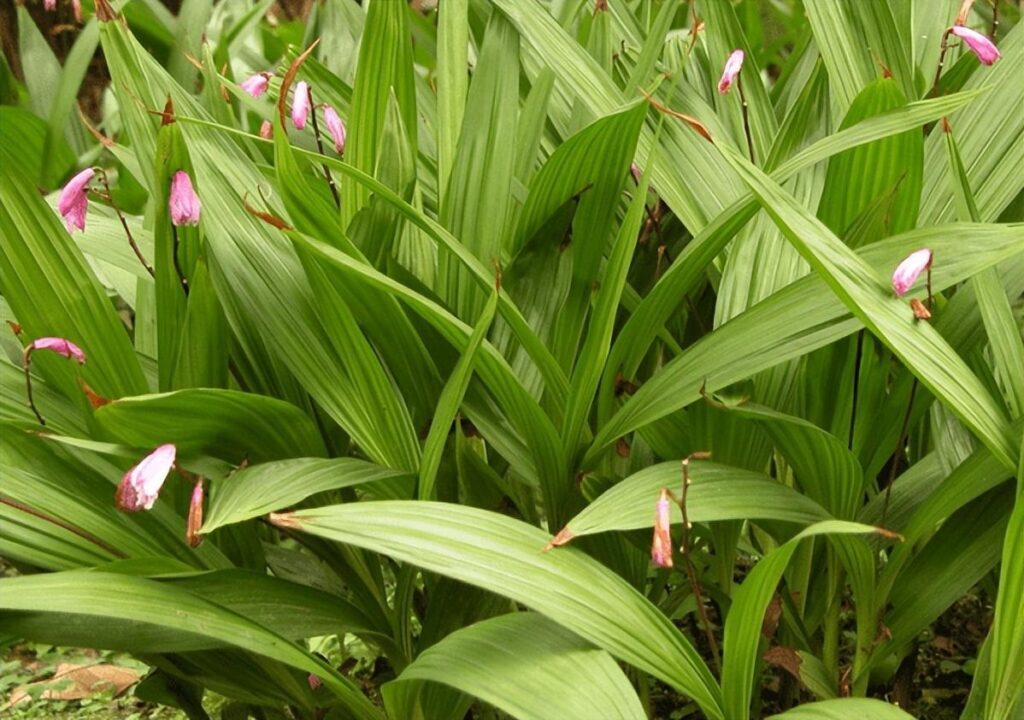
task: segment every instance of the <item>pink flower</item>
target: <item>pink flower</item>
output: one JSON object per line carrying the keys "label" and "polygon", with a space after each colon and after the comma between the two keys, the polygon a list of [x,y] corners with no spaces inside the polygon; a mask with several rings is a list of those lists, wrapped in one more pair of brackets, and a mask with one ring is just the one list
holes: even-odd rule
{"label": "pink flower", "polygon": [[662,489],[656,508],[654,531],[652,543],[651,554],[654,564],[660,567],[672,567],[673,563],[672,556],[672,543],[670,531],[671,525],[670,502],[667,489]]}
{"label": "pink flower", "polygon": [[272,74],[265,72],[261,72],[251,76],[241,83],[241,88],[255,98],[258,98],[266,92],[269,86],[269,79]]}
{"label": "pink flower", "polygon": [[312,690],[316,690],[322,686],[323,682],[316,674],[310,673],[307,678],[308,685]]}
{"label": "pink flower", "polygon": [[129,512],[135,512],[152,508],[167,477],[174,465],[176,457],[176,447],[172,444],[165,444],[158,447],[134,466],[124,475],[116,493],[116,503],[120,509]]}
{"label": "pink flower", "polygon": [[45,10],[50,11],[55,11],[56,7],[56,0],[44,0],[44,6]]}
{"label": "pink flower", "polygon": [[201,210],[201,203],[193,188],[190,177],[186,172],[179,170],[173,175],[169,199],[169,209],[172,222],[175,226],[190,225],[195,225],[199,222]]}
{"label": "pink flower", "polygon": [[203,519],[204,483],[202,478],[199,478],[195,484],[191,498],[187,521],[186,538],[189,545],[194,548],[201,544],[203,539],[199,533],[202,527]]}
{"label": "pink flower", "polygon": [[741,70],[745,56],[743,50],[737,49],[732,52],[726,62],[723,73],[719,82],[718,87],[719,93],[723,94],[727,93],[738,76]]}
{"label": "pink flower", "polygon": [[36,350],[49,350],[70,359],[75,359],[79,364],[83,364],[87,361],[84,352],[74,343],[64,338],[58,337],[45,337],[39,338],[32,342],[26,350],[27,353]]}
{"label": "pink flower", "polygon": [[83,170],[70,179],[61,191],[58,200],[58,209],[64,220],[68,231],[73,232],[75,227],[84,231],[88,204],[88,184],[96,173],[91,167]]}
{"label": "pink flower", "polygon": [[333,107],[329,105],[325,105],[324,110],[324,119],[328,130],[335,144],[336,151],[339,155],[343,154],[346,140],[346,129],[344,123]]}
{"label": "pink flower", "polygon": [[987,37],[971,29],[961,25],[954,25],[951,29],[952,33],[961,38],[968,47],[977,57],[982,64],[987,65],[991,65],[1002,56],[994,43]]}
{"label": "pink flower", "polygon": [[259,135],[263,138],[268,140],[272,138],[272,134],[273,128],[272,123],[268,120],[264,120],[260,126]]}
{"label": "pink flower", "polygon": [[898,265],[892,276],[892,286],[897,296],[903,296],[915,282],[921,273],[930,267],[932,262],[932,250],[925,248],[913,252]]}
{"label": "pink flower", "polygon": [[311,108],[311,98],[308,84],[304,81],[300,81],[296,86],[293,97],[292,114],[292,119],[296,128],[300,130],[304,128]]}

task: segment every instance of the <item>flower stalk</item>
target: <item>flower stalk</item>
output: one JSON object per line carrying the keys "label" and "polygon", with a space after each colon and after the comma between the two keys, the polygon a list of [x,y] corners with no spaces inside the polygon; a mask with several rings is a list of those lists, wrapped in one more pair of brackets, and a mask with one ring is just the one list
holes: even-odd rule
{"label": "flower stalk", "polygon": [[[341,204],[339,194],[335,182],[328,166],[325,162],[322,166],[325,178],[327,182],[336,205],[340,209]],[[311,113],[314,137],[315,137],[319,153],[324,156],[325,153],[319,129],[315,105],[313,105]],[[307,86],[305,90],[312,106],[312,90]],[[300,82],[296,92],[305,84]]]}

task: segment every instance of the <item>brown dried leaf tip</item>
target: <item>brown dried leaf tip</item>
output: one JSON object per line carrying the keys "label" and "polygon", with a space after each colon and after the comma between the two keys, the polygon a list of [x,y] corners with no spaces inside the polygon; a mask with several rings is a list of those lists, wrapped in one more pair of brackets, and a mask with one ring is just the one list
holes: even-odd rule
{"label": "brown dried leaf tip", "polygon": [[915,318],[919,320],[929,320],[932,316],[929,310],[921,300],[917,298],[912,298],[909,303]]}
{"label": "brown dried leaf tip", "polygon": [[18,323],[14,321],[9,320],[6,321],[8,325],[12,331],[16,336],[20,336],[22,332],[22,326]]}
{"label": "brown dried leaf tip", "polygon": [[248,192],[243,198],[243,205],[245,210],[251,215],[260,219],[274,227],[286,231],[294,229],[282,219],[268,212],[262,211],[255,208],[248,203]]}
{"label": "brown dried leaf tip", "polygon": [[164,108],[161,114],[161,125],[163,126],[171,124],[175,122],[175,117],[173,101],[170,95],[168,95]]}
{"label": "brown dried leaf tip", "polygon": [[270,524],[283,529],[301,529],[301,522],[296,518],[292,512],[286,512],[284,513],[269,513],[267,518]]}
{"label": "brown dried leaf tip", "polygon": [[547,544],[544,549],[544,552],[548,552],[555,547],[558,547],[566,544],[576,537],[568,526],[566,526],[555,535]]}
{"label": "brown dried leaf tip", "polygon": [[112,402],[112,400],[101,396],[94,391],[83,379],[79,378],[79,384],[83,392],[86,396],[92,408],[96,409]]}

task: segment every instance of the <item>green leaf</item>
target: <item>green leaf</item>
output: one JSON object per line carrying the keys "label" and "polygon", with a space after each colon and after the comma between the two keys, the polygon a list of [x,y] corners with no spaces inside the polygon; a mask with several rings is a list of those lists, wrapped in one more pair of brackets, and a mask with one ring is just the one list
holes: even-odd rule
{"label": "green leaf", "polygon": [[[989,720],[1010,720],[1015,707],[1019,709],[1024,691],[1024,634],[1021,630],[1024,625],[1024,544],[1020,541],[1024,536],[1024,499],[1019,491],[1006,532],[1003,547],[999,586],[990,641],[990,667],[986,703],[985,717]],[[1018,468],[1018,487],[1024,486],[1024,455]]]}
{"label": "green leaf", "polygon": [[382,467],[354,458],[300,458],[259,464],[242,470],[214,483],[211,492],[210,503],[205,515],[202,531],[207,534],[220,527],[239,522],[293,506],[316,493],[380,481],[408,477],[407,473]]}
{"label": "green leaf", "polygon": [[780,714],[771,716],[768,720],[847,720],[853,716],[865,720],[913,720],[913,716],[909,715],[898,707],[880,700],[863,698],[841,698],[800,705]]}
{"label": "green leaf", "polygon": [[[306,672],[318,675],[353,717],[368,720],[380,720],[381,714],[350,680],[339,674],[331,665],[257,623],[187,591],[145,579],[103,572],[64,572],[55,574],[8,578],[0,581],[0,607],[8,611],[63,614],[88,618],[111,619],[158,626],[185,635],[195,635],[216,640],[279,661]],[[105,639],[99,633],[95,638],[96,647],[102,647]]]}
{"label": "green leaf", "polygon": [[[462,243],[465,248],[484,263],[501,260],[507,220],[512,203],[510,198],[514,167],[519,83],[518,61],[519,39],[515,29],[500,13],[492,13],[488,25],[466,102],[466,111],[439,219]],[[438,292],[462,318],[475,318],[482,308],[485,296],[474,284],[469,272],[446,249],[441,249],[438,259]]]}
{"label": "green leaf", "polygon": [[468,0],[450,0],[439,7],[437,69],[438,121],[438,175],[437,180],[443,202],[446,197],[446,190],[454,162],[464,115],[468,82],[468,47],[469,39]]}
{"label": "green leaf", "polygon": [[291,513],[276,520],[290,528],[369,549],[505,596],[529,606],[619,658],[659,678],[693,698],[710,718],[722,719],[717,684],[689,641],[644,597],[621,578],[595,560],[571,547],[543,553],[548,537],[543,531],[499,514],[456,505],[430,502],[387,501],[323,507]]}
{"label": "green leaf", "polygon": [[580,717],[609,717],[642,720],[646,716],[633,688],[609,654],[593,647],[566,629],[537,613],[517,612],[482,621],[453,633],[421,654],[394,682],[383,689],[386,699],[393,685],[417,680],[443,683],[475,696],[521,720],[533,720]]}
{"label": "green leaf", "polygon": [[[764,519],[809,524],[830,518],[828,513],[817,503],[789,487],[756,472],[705,461],[693,461],[690,472],[691,485],[687,498],[688,515],[691,522],[711,522],[736,519]],[[571,535],[578,536],[610,531],[649,528],[653,526],[655,503],[661,488],[678,489],[682,485],[681,465],[677,461],[657,464],[635,473],[604,493],[571,520],[566,528]],[[674,524],[682,521],[681,511],[673,504],[672,511]]]}
{"label": "green leaf", "polygon": [[746,720],[750,715],[750,705],[762,625],[769,602],[794,552],[802,539],[821,534],[861,534],[874,532],[875,528],[861,524],[839,521],[824,521],[807,528],[760,560],[735,593],[725,624],[723,647],[724,658],[722,675],[723,705],[727,720]]}
{"label": "green leaf", "polygon": [[1013,437],[1004,413],[964,361],[928,323],[917,322],[903,301],[893,297],[880,278],[857,254],[845,246],[819,221],[769,178],[730,149],[723,147],[723,154],[758,197],[765,209],[787,237],[850,310],[909,367],[926,387],[949,407],[1003,463],[1013,467],[1020,448],[1020,437]]}
{"label": "green leaf", "polygon": [[[361,40],[350,114],[345,158],[356,168],[370,175],[374,174],[377,164],[384,119],[392,92],[397,99],[414,156],[417,148],[417,109],[414,83],[412,50],[407,22],[408,8],[402,3],[381,2],[369,7]],[[347,181],[342,187],[343,227],[366,203],[370,194],[363,185]]]}
{"label": "green leaf", "polygon": [[[710,393],[779,363],[822,347],[856,331],[861,325],[819,276],[811,275],[796,281],[699,340],[648,380],[597,433],[583,464],[588,468],[607,445],[625,433],[642,427],[699,399],[702,385]],[[876,270],[866,276],[875,280],[878,297],[886,297],[880,281],[910,252],[923,246],[932,248],[944,263],[933,265],[933,289],[937,292],[961,281],[985,267],[1020,253],[1024,225],[960,225],[923,228],[867,246],[859,255]],[[971,238],[975,252],[966,254],[959,251],[966,237]],[[906,305],[896,302],[901,315]],[[980,249],[987,244],[992,254]]]}
{"label": "green leaf", "polygon": [[39,371],[68,397],[81,397],[75,377],[78,372],[97,393],[108,398],[146,392],[147,385],[126,331],[105,293],[58,217],[35,190],[33,181],[23,176],[13,164],[4,162],[4,171],[0,175],[0,285],[5,299],[24,329],[26,342],[41,336],[64,336],[79,345],[87,356],[87,362],[78,370],[63,358],[39,356],[33,359],[33,369]]}
{"label": "green leaf", "polygon": [[206,454],[237,463],[248,457],[253,462],[292,457],[325,455],[325,451],[314,423],[299,409],[281,400],[238,391],[209,389],[188,389],[175,392],[124,398],[99,408],[95,416],[103,427],[123,442],[143,449],[167,442],[177,444],[179,452],[187,454]]}
{"label": "green leaf", "polygon": [[500,285],[500,277],[498,286],[485,306],[463,352],[442,392],[425,442],[419,480],[418,496],[423,499],[434,499],[436,495],[434,489],[437,473],[451,428],[462,402],[472,376],[477,354],[495,316]]}

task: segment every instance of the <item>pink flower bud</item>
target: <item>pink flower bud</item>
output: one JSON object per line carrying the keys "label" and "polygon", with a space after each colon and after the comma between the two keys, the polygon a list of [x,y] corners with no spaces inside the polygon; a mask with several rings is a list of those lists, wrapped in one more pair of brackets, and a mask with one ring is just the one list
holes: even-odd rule
{"label": "pink flower bud", "polygon": [[987,65],[991,65],[1002,56],[994,43],[984,35],[962,25],[954,25],[951,29],[952,33],[961,38],[968,47],[977,57],[982,64]]}
{"label": "pink flower bud", "polygon": [[742,69],[743,62],[745,57],[743,50],[737,49],[732,52],[726,62],[723,73],[719,82],[718,87],[719,93],[724,94],[728,92]]}
{"label": "pink flower bud", "polygon": [[312,690],[316,690],[322,686],[323,682],[316,674],[310,673],[307,678],[308,685]]}
{"label": "pink flower bud", "polygon": [[88,184],[96,173],[91,167],[83,170],[70,179],[61,191],[58,200],[58,209],[64,220],[68,231],[73,232],[75,227],[84,231],[88,204]]}
{"label": "pink flower bud", "polygon": [[304,128],[311,108],[311,98],[308,84],[303,80],[297,83],[294,93],[292,108],[292,119],[296,128],[300,130]]}
{"label": "pink flower bud", "polygon": [[200,533],[203,521],[204,481],[200,477],[195,484],[191,498],[187,521],[186,535],[186,539],[189,545],[194,548],[201,544],[203,539]]}
{"label": "pink flower bud", "polygon": [[251,76],[241,83],[241,88],[253,97],[258,98],[266,92],[269,86],[269,79],[272,74],[265,72],[261,72]]}
{"label": "pink flower bud", "polygon": [[169,199],[169,210],[172,222],[175,226],[190,225],[195,225],[199,222],[201,210],[201,203],[193,188],[190,177],[186,172],[179,170],[173,175]]}
{"label": "pink flower bud", "polygon": [[897,296],[902,296],[910,289],[921,273],[930,267],[932,262],[932,251],[926,248],[918,250],[912,253],[897,266],[892,276],[892,286]]}
{"label": "pink flower bud", "polygon": [[174,465],[176,457],[176,447],[172,444],[165,444],[158,447],[134,466],[124,475],[116,493],[116,503],[119,509],[129,512],[135,512],[152,508],[167,477]]}
{"label": "pink flower bud", "polygon": [[26,353],[37,350],[49,350],[69,359],[75,359],[79,364],[83,364],[87,361],[84,352],[74,343],[64,338],[58,337],[43,337],[35,340],[26,349]]}
{"label": "pink flower bud", "polygon": [[324,110],[324,118],[326,126],[334,142],[336,151],[339,155],[343,154],[346,140],[346,129],[343,121],[331,105],[325,105]]}
{"label": "pink flower bud", "polygon": [[50,11],[56,11],[56,0],[44,0],[44,6],[45,10]]}
{"label": "pink flower bud", "polygon": [[273,128],[272,123],[268,120],[264,120],[260,126],[259,135],[263,138],[268,140],[272,138]]}
{"label": "pink flower bud", "polygon": [[654,564],[660,567],[672,567],[673,563],[672,556],[672,543],[670,531],[671,524],[670,502],[667,489],[662,489],[656,505],[656,511],[651,553]]}

